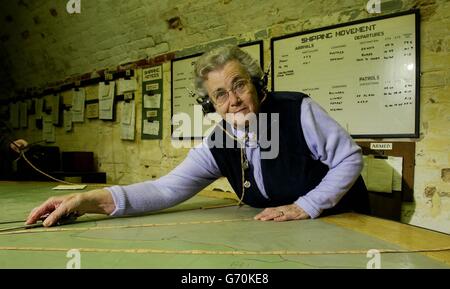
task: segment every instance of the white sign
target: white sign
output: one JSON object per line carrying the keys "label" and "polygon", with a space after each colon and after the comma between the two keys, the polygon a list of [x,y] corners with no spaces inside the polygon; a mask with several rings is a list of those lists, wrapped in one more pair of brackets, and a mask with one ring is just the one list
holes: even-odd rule
{"label": "white sign", "polygon": [[352,135],[356,137],[418,137],[416,126],[418,112],[417,73],[417,37],[416,32],[417,16],[414,12],[398,16],[385,18],[354,24],[342,25],[304,33],[272,39],[273,55],[273,82],[275,91],[297,91],[304,92],[317,102],[343,127]]}
{"label": "white sign", "polygon": [[370,143],[370,149],[375,150],[392,150],[393,145],[391,144],[393,143]]}

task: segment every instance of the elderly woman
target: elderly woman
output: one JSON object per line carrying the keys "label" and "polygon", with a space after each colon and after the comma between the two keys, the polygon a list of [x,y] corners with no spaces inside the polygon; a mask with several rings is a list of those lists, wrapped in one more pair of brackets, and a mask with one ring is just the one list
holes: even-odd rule
{"label": "elderly woman", "polygon": [[[27,223],[32,224],[44,215],[50,214],[44,222],[45,227],[53,225],[62,217],[74,212],[80,215],[86,213],[100,213],[115,216],[137,214],[171,207],[190,198],[222,175],[227,178],[242,203],[259,208],[265,208],[254,219],[265,221],[269,220],[282,221],[316,218],[321,215],[351,210],[368,214],[368,203],[367,192],[360,176],[363,164],[361,150],[353,141],[346,131],[309,97],[299,92],[266,92],[266,78],[255,60],[236,46],[225,46],[207,52],[198,59],[195,66],[195,83],[200,100],[206,112],[215,110],[223,119],[201,145],[191,149],[185,160],[168,174],[155,181],[147,181],[126,186],[114,186],[88,192],[50,198],[30,213]],[[271,145],[278,148],[261,146],[261,138],[272,135]],[[255,123],[260,122],[263,115],[268,118],[270,125],[256,127]],[[271,150],[276,153],[266,153]]]}

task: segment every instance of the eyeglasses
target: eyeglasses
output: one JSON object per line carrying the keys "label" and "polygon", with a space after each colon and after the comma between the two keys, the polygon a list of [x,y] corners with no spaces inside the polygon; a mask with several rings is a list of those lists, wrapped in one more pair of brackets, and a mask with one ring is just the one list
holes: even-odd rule
{"label": "eyeglasses", "polygon": [[214,92],[211,97],[212,97],[213,102],[217,104],[217,105],[221,105],[227,102],[229,98],[229,92],[232,91],[234,95],[236,95],[240,96],[248,92],[249,88],[249,81],[245,79],[239,79],[233,83],[231,89],[227,90],[223,89],[220,89]]}

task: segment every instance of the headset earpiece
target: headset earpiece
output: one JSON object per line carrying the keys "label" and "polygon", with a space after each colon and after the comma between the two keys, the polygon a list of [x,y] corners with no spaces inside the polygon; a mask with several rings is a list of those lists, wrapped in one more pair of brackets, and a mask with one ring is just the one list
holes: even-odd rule
{"label": "headset earpiece", "polygon": [[[252,82],[254,85],[257,92],[260,97],[263,97],[267,91],[268,77],[269,71],[265,72],[261,78],[256,77],[252,78]],[[202,106],[203,113],[206,115],[206,114],[215,112],[215,108],[208,95],[204,95],[206,96],[199,96],[196,98],[196,102]],[[195,93],[191,92],[191,96],[195,96]]]}
{"label": "headset earpiece", "polygon": [[268,75],[269,71],[266,71],[261,78],[254,77],[253,76],[252,81],[258,94],[262,96],[263,94],[267,92]]}
{"label": "headset earpiece", "polygon": [[210,100],[208,96],[209,95],[206,95],[202,97],[200,96],[196,98],[197,103],[201,105],[202,107],[203,112],[206,116],[206,114],[215,112],[215,109],[213,104]]}

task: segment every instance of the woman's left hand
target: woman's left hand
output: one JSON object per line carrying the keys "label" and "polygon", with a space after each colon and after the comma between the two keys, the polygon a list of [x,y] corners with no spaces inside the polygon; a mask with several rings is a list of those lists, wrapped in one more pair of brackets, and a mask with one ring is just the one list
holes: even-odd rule
{"label": "woman's left hand", "polygon": [[276,221],[303,220],[311,217],[300,207],[296,204],[291,204],[277,207],[273,207],[264,209],[261,213],[257,214],[254,218],[256,220],[267,221],[271,220]]}

